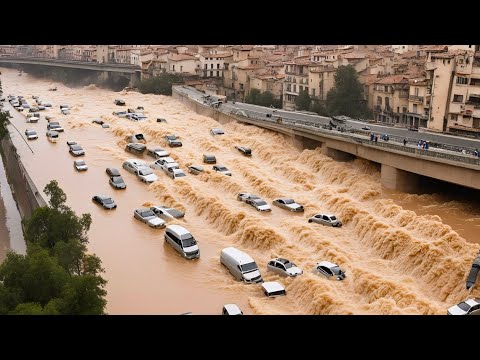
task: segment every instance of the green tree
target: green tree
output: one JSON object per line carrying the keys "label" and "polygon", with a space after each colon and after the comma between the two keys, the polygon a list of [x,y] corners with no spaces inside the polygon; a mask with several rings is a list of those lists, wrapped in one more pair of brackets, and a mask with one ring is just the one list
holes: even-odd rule
{"label": "green tree", "polygon": [[335,77],[335,83],[333,88],[327,93],[327,108],[330,115],[345,115],[355,118],[369,115],[368,109],[363,97],[363,85],[359,82],[357,73],[353,66],[349,65],[347,66],[340,66],[337,70]]}
{"label": "green tree", "polygon": [[139,83],[138,86],[139,91],[144,94],[149,93],[165,95],[172,95],[172,85],[175,83],[182,83],[183,81],[181,76],[177,74],[165,73],[161,73],[159,76],[144,80]]}
{"label": "green tree", "polygon": [[265,91],[260,94],[259,101],[259,105],[263,106],[268,107],[272,106],[275,100],[273,93],[272,93],[269,91]]}
{"label": "green tree", "polygon": [[67,242],[74,238],[84,243],[88,243],[88,238],[87,233],[90,228],[92,220],[90,214],[82,214],[79,218],[74,211],[64,204],[67,199],[66,195],[54,179],[45,187],[44,192],[50,197],[49,202],[52,207],[43,207],[35,210],[30,219],[23,221],[25,228],[24,234],[27,242],[36,243],[46,248],[52,248],[60,241]]}
{"label": "green tree", "polygon": [[47,250],[32,246],[27,249],[27,255],[20,255],[12,252],[8,253],[6,258],[0,266],[0,280],[6,288],[12,290],[20,295],[18,299],[19,303],[25,303],[34,302],[44,306],[53,298],[59,297],[69,279],[67,272],[58,263],[55,258],[50,256]]}
{"label": "green tree", "polygon": [[50,206],[55,209],[59,210],[61,206],[65,204],[67,197],[64,191],[58,186],[58,182],[55,180],[51,180],[50,183],[45,186],[44,191],[45,194],[50,197],[49,202]]}
{"label": "green tree", "polygon": [[18,305],[17,305],[15,309],[14,310],[9,312],[9,314],[18,315],[43,315],[43,309],[41,305],[37,303],[23,303]]}
{"label": "green tree", "polygon": [[29,220],[24,221],[25,229],[24,233],[27,244],[27,255],[20,255],[9,251],[5,260],[0,266],[0,314],[104,314],[106,303],[105,281],[100,275],[104,270],[101,265],[101,260],[94,254],[88,254],[86,244],[88,240],[87,233],[91,224],[91,214],[83,214],[80,218],[65,204],[67,197],[56,181],[52,181],[43,190],[49,197],[50,206],[36,209]]}
{"label": "green tree", "polygon": [[309,97],[308,91],[304,90],[301,90],[295,100],[296,109],[299,110],[306,111],[310,110],[311,100],[310,95]]}
{"label": "green tree", "polygon": [[251,104],[259,105],[259,102],[261,94],[260,90],[254,88],[250,90],[250,91],[245,97],[245,102]]}
{"label": "green tree", "polygon": [[316,113],[321,116],[327,116],[329,115],[326,107],[324,103],[324,102],[318,100],[314,100],[312,103],[311,107],[311,111]]}

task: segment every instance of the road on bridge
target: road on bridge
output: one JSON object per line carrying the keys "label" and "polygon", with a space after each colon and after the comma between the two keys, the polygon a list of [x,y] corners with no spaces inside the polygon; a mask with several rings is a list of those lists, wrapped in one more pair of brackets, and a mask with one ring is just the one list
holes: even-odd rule
{"label": "road on bridge", "polygon": [[[387,134],[409,139],[422,140],[449,145],[462,148],[462,147],[475,149],[476,148],[480,149],[480,140],[466,138],[443,134],[438,134],[412,131],[405,129],[366,123],[361,121],[347,120],[345,124],[347,128],[360,130],[367,125],[373,133],[380,134]],[[242,110],[250,117],[266,118],[266,114],[272,114],[287,119],[295,120],[301,122],[317,123],[323,125],[329,124],[330,118],[316,115],[312,115],[276,109],[238,102],[229,102],[222,105],[223,108]],[[195,89],[186,87],[178,87],[182,92],[189,95],[189,97],[199,102],[203,102],[202,98],[205,94]]]}

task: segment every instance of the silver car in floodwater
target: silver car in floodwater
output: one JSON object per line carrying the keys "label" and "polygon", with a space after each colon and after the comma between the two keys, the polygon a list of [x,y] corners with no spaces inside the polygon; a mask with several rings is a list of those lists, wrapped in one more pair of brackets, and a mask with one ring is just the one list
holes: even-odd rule
{"label": "silver car in floodwater", "polygon": [[344,271],[337,265],[333,263],[327,261],[323,261],[316,264],[316,270],[322,275],[329,279],[331,278],[335,278],[337,280],[344,280],[346,277],[345,271]]}
{"label": "silver car in floodwater", "polygon": [[335,227],[340,227],[342,226],[342,222],[338,220],[335,215],[329,214],[315,214],[313,217],[309,218],[308,222],[310,223],[314,222],[323,225]]}
{"label": "silver car in floodwater", "polygon": [[147,224],[151,227],[156,228],[164,228],[166,225],[165,221],[164,221],[156,216],[154,212],[150,209],[146,208],[139,208],[134,211],[134,217],[139,220]]}
{"label": "silver car in floodwater", "polygon": [[296,203],[293,199],[289,198],[280,198],[273,200],[272,204],[281,208],[294,212],[303,212],[305,208],[301,205]]}
{"label": "silver car in floodwater", "polygon": [[267,269],[280,275],[284,276],[295,277],[302,274],[304,272],[293,263],[286,259],[282,258],[275,258],[268,262]]}
{"label": "silver car in floodwater", "polygon": [[472,299],[469,299],[462,302],[449,308],[447,312],[448,315],[480,315],[480,298],[476,298]]}

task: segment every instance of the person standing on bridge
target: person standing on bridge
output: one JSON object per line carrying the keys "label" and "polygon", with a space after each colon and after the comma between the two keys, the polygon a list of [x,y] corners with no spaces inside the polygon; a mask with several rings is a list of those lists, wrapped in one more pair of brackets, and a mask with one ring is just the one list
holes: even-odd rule
{"label": "person standing on bridge", "polygon": [[407,143],[407,139],[405,137],[403,140],[403,144],[405,147]]}

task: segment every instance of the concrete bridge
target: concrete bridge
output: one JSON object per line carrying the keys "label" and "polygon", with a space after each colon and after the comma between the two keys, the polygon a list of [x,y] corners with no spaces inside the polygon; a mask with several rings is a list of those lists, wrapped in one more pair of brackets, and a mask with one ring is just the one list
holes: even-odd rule
{"label": "concrete bridge", "polygon": [[381,165],[381,181],[385,187],[406,192],[413,192],[417,190],[422,176],[428,177],[475,189],[480,190],[480,160],[471,156],[433,149],[426,150],[388,142],[371,142],[368,137],[363,135],[338,132],[285,120],[280,124],[273,120],[261,120],[222,111],[203,104],[189,96],[188,92],[181,87],[174,87],[173,96],[184,103],[188,107],[200,114],[211,117],[222,123],[234,121],[250,124],[282,133],[290,136],[300,143],[305,148],[314,148],[321,147],[323,153],[339,161],[347,161],[357,157],[372,161]]}
{"label": "concrete bridge", "polygon": [[140,79],[141,70],[140,66],[126,64],[104,63],[77,61],[58,59],[53,59],[30,57],[6,56],[0,56],[0,63],[19,64],[24,64],[39,65],[57,67],[77,69],[82,69],[101,72],[103,77],[108,77],[108,73],[121,73],[130,76],[130,84]]}

